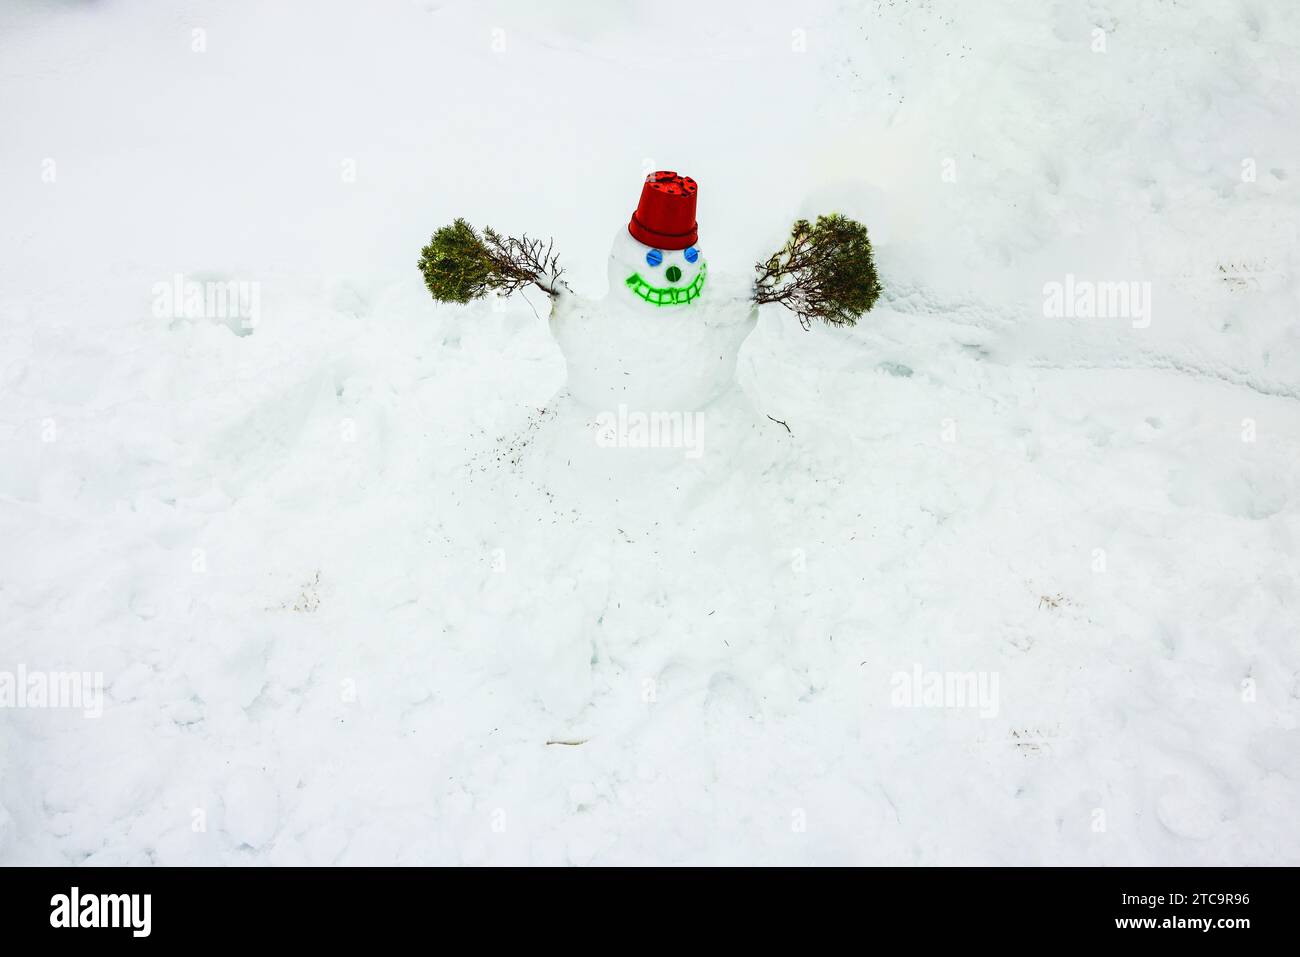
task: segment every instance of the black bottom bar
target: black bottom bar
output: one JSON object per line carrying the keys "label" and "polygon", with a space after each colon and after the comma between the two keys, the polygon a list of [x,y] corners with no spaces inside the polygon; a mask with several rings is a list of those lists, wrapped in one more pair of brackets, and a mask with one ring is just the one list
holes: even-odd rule
{"label": "black bottom bar", "polygon": [[336,946],[407,940],[412,933],[489,934],[484,943],[517,931],[554,946],[570,933],[585,942],[642,939],[663,944],[689,937],[773,942],[782,931],[813,939],[847,931],[865,943],[884,933],[920,934],[926,944],[973,941],[1026,943],[1106,941],[1184,945],[1197,939],[1224,945],[1294,939],[1291,899],[1294,871],[1285,869],[737,869],[571,870],[540,874],[522,870],[369,869],[101,869],[49,868],[0,871],[0,916],[8,944],[56,943],[75,934],[79,944],[162,942],[243,945],[279,942]]}

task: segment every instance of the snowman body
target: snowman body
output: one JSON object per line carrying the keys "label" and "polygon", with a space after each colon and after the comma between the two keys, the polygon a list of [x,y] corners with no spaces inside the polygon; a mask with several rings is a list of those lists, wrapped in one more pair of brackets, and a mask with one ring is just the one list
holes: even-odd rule
{"label": "snowman body", "polygon": [[551,327],[568,365],[568,393],[591,411],[617,411],[620,406],[645,413],[698,411],[734,387],[738,350],[756,324],[756,309],[745,299],[712,295],[705,256],[695,245],[683,250],[663,250],[640,243],[624,229],[615,237],[609,259],[610,290],[605,300],[591,301],[565,293],[554,304]]}

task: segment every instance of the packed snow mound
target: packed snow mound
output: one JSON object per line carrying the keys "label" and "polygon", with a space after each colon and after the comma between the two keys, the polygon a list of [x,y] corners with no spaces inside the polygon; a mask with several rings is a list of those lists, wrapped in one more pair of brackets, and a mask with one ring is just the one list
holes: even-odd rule
{"label": "packed snow mound", "polygon": [[566,390],[589,409],[615,410],[622,406],[636,411],[683,412],[697,411],[734,387],[739,349],[757,324],[757,309],[745,299],[718,300],[708,297],[691,304],[662,309],[630,305],[612,297],[592,302],[567,293],[556,299],[550,325],[567,365]]}

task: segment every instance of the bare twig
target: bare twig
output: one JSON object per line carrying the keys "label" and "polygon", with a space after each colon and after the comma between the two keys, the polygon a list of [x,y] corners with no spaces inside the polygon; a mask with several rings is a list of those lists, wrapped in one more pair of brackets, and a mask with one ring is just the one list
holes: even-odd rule
{"label": "bare twig", "polygon": [[493,286],[507,295],[533,284],[552,297],[558,296],[562,284],[560,278],[564,271],[559,265],[553,239],[545,241],[530,238],[525,234],[519,239],[503,236],[490,227],[485,227],[483,231],[484,241],[494,268]]}

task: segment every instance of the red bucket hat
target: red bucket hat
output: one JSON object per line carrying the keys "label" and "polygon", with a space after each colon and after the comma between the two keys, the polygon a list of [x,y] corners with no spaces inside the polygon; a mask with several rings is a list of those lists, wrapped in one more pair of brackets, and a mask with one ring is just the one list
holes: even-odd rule
{"label": "red bucket hat", "polygon": [[639,204],[633,214],[628,228],[631,235],[644,245],[673,250],[683,249],[696,244],[698,237],[698,226],[696,220],[697,185],[694,180],[671,171],[657,171],[646,177]]}

